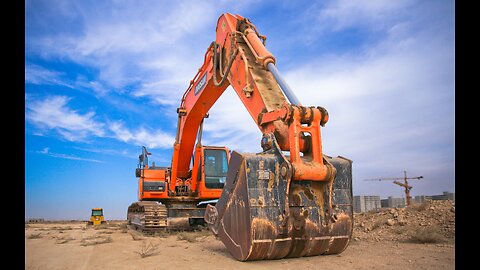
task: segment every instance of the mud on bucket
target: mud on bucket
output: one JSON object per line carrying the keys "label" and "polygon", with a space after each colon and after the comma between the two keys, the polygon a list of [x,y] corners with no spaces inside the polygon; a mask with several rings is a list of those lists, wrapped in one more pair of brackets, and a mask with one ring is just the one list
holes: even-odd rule
{"label": "mud on bucket", "polygon": [[232,152],[225,186],[216,206],[208,205],[205,214],[205,220],[212,232],[219,237],[233,257],[240,261],[309,256],[341,253],[348,245],[351,238],[353,225],[352,192],[352,165],[350,160],[340,157],[332,158],[324,155],[326,161],[333,165],[336,170],[335,176],[329,181],[291,181],[291,166],[283,154],[276,147],[258,154]]}

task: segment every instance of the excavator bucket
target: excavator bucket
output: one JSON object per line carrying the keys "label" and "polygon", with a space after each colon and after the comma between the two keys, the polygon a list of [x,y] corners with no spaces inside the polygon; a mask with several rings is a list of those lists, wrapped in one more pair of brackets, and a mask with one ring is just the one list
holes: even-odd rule
{"label": "excavator bucket", "polygon": [[336,172],[329,181],[292,181],[292,167],[275,142],[272,149],[256,154],[232,152],[226,182],[221,196],[215,206],[208,205],[204,217],[211,231],[219,237],[233,257],[241,261],[286,258],[341,253],[347,246],[351,238],[353,226],[352,191],[352,165],[350,160],[340,157],[333,158],[324,156],[325,161],[333,165]]}

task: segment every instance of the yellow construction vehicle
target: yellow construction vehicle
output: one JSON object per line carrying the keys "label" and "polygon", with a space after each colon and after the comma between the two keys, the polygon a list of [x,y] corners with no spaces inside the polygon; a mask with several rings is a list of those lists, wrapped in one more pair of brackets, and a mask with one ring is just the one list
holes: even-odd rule
{"label": "yellow construction vehicle", "polygon": [[93,208],[92,211],[90,219],[90,221],[88,221],[88,225],[97,225],[102,224],[107,222],[104,220],[103,209],[101,208]]}

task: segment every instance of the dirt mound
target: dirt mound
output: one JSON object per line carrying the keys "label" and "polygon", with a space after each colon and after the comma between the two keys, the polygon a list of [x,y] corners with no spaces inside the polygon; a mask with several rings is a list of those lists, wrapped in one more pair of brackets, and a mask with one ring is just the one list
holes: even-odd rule
{"label": "dirt mound", "polygon": [[353,241],[395,241],[406,242],[429,243],[453,243],[455,236],[455,202],[448,200],[435,200],[422,203],[416,203],[404,208],[383,208],[377,212],[354,213],[354,222]]}

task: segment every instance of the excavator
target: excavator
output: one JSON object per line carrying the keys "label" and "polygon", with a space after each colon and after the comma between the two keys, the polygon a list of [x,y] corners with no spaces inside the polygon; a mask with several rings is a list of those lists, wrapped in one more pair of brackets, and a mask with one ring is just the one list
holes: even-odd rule
{"label": "excavator", "polygon": [[[353,227],[352,188],[352,160],[341,156],[333,157],[322,153],[321,129],[330,119],[326,109],[320,106],[303,106],[276,67],[276,59],[265,46],[266,40],[248,18],[224,12],[218,19],[215,38],[206,51],[203,64],[198,70],[181,99],[180,105],[177,109],[178,122],[170,167],[149,167],[144,162],[149,153],[144,147],[137,172],[139,183],[139,201],[130,206],[128,212],[132,221],[145,226],[148,221],[147,216],[157,215],[161,227],[168,227],[168,218],[183,216],[194,220],[201,216],[211,232],[222,241],[232,257],[240,261],[265,260],[341,253],[346,249],[351,239]],[[204,119],[208,117],[209,110],[229,85],[236,93],[262,134],[259,153],[242,153],[222,147],[202,146],[201,139]]]}

